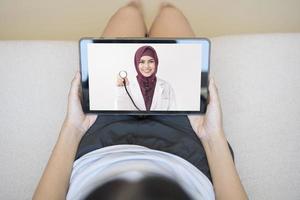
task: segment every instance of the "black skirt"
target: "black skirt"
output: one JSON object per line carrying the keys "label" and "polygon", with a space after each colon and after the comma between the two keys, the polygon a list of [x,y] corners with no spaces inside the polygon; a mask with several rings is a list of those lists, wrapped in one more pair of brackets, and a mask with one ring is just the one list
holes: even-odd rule
{"label": "black skirt", "polygon": [[[85,154],[97,149],[109,146],[123,144],[132,144],[147,147],[151,149],[158,150],[174,154],[188,161],[196,167],[212,181],[207,159],[204,149],[200,141],[190,125],[188,118],[184,115],[166,115],[168,116],[160,115],[145,116],[105,115],[99,115],[95,123],[94,123],[83,137],[77,151],[76,160]],[[228,143],[233,159],[234,155],[232,149]]]}

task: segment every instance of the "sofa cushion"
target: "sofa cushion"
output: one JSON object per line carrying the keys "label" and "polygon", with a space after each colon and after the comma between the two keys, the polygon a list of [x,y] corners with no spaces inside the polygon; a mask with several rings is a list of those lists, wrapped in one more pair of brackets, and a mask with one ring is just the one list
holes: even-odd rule
{"label": "sofa cushion", "polygon": [[[227,36],[212,38],[211,73],[215,78],[219,91],[223,110],[224,126],[227,137],[235,153],[235,162],[242,181],[250,199],[300,199],[298,188],[300,184],[300,144],[300,108],[299,104],[300,94],[300,34],[262,34],[260,35],[245,35]],[[0,187],[0,199],[31,199],[32,195],[49,157],[58,135],[64,118],[67,106],[67,97],[71,81],[79,65],[78,52],[78,45],[76,41],[0,41],[0,82],[1,86],[0,111],[0,174],[1,178]]]}

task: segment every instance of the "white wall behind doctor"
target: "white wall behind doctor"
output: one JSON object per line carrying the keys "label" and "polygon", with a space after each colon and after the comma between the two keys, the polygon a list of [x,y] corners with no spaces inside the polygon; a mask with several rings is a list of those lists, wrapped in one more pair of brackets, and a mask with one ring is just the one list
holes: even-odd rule
{"label": "white wall behind doctor", "polygon": [[[90,102],[91,110],[114,110],[114,103],[115,101],[117,88],[116,83],[119,70],[127,70],[129,82],[136,78],[137,73],[135,69],[134,60],[135,53],[138,48],[144,45],[149,45],[149,44],[121,44],[116,45],[108,44],[90,44],[88,47],[89,83],[90,91]],[[158,56],[159,61],[157,75],[160,78],[168,82],[174,88],[177,104],[177,110],[199,110],[200,104],[201,63],[201,46],[194,44],[150,44],[156,51]]]}

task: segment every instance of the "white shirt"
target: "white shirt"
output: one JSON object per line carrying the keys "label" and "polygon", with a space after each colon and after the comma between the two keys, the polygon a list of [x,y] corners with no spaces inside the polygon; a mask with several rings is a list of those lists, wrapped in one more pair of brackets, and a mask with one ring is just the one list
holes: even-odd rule
{"label": "white shirt", "polygon": [[[175,94],[173,89],[169,83],[157,77],[157,80],[151,105],[150,110],[157,110],[155,111],[161,110],[165,111],[166,110],[175,110],[176,108],[176,103]],[[137,106],[140,110],[146,110],[146,106],[145,105],[143,96],[140,87],[136,78],[133,78],[135,79],[129,81],[129,85],[126,86],[129,93]],[[115,104],[115,108],[118,110],[137,110],[134,106],[125,90],[124,86],[119,86],[121,87],[117,87],[117,96]]]}
{"label": "white shirt", "polygon": [[168,177],[175,181],[194,199],[215,199],[214,192],[212,184],[206,176],[192,164],[178,156],[169,153],[151,149],[136,145],[115,145],[96,150],[84,155],[74,162],[73,168],[71,176],[67,199],[83,199],[91,192],[100,185],[117,177],[127,176],[134,180],[138,180],[144,173],[152,173]]}

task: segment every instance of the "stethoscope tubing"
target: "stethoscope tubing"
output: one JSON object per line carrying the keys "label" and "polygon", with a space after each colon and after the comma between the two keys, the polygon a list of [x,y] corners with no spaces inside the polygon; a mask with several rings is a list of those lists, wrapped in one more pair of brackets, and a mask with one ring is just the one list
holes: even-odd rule
{"label": "stethoscope tubing", "polygon": [[[135,103],[128,91],[127,88],[125,79],[127,76],[127,72],[123,70],[124,71],[120,71],[119,74],[119,76],[122,78],[124,87],[126,91],[126,92],[128,95],[131,101],[135,107],[138,111],[141,111]],[[126,74],[122,75],[122,73],[123,72]]]}

